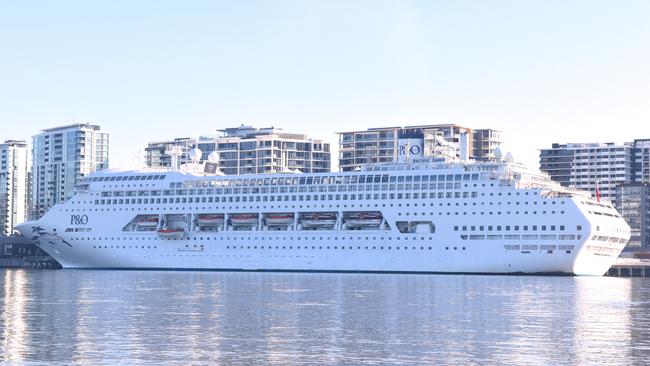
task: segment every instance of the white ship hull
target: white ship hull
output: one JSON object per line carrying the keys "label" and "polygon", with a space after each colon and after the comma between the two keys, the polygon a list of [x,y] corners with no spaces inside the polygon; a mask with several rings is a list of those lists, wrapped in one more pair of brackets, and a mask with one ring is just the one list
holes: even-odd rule
{"label": "white ship hull", "polygon": [[[281,202],[217,202],[152,204],[121,210],[105,210],[93,191],[79,194],[66,203],[55,206],[40,220],[22,224],[17,228],[66,268],[134,269],[139,268],[204,270],[289,271],[409,272],[426,273],[543,273],[581,275],[604,275],[629,239],[629,227],[611,206],[596,205],[588,197],[544,196],[543,189],[521,189],[514,185],[493,184],[482,190],[468,188],[467,199],[426,198],[396,199],[351,200],[343,206],[341,201],[290,201],[292,205]],[[339,219],[347,216],[346,211],[372,210],[381,212],[385,225],[360,230],[346,227],[345,220],[295,220],[279,229],[270,229],[256,219],[226,222],[219,231],[205,231],[192,220],[207,212],[256,212],[260,215],[291,209],[294,218],[319,209],[325,212],[336,212]],[[154,231],[131,230],[127,224],[138,214],[178,215],[187,218],[188,226],[180,238],[162,238]],[[427,232],[404,232],[397,228],[430,227]],[[169,172],[160,188],[181,178]],[[86,208],[78,202],[95,202]],[[106,188],[98,185],[97,192]]]}
{"label": "white ship hull", "polygon": [[420,245],[396,248],[394,242],[373,241],[370,245],[359,246],[360,239],[355,235],[345,235],[349,239],[332,241],[329,246],[304,246],[304,240],[284,241],[282,234],[267,232],[268,241],[250,240],[244,235],[230,235],[230,240],[206,241],[207,236],[203,236],[203,247],[194,246],[195,241],[146,238],[130,241],[125,249],[122,241],[103,243],[102,249],[97,249],[98,245],[66,246],[59,237],[45,236],[42,248],[55,258],[64,268],[91,269],[169,269],[251,271],[328,271],[361,272],[446,273],[558,274],[581,275],[602,275],[611,267],[611,258],[595,256],[582,248],[570,253],[563,251],[550,254],[545,250],[528,253],[515,252],[509,253],[503,250],[503,244],[498,242],[455,249],[446,250],[444,244],[428,242],[422,249]]}

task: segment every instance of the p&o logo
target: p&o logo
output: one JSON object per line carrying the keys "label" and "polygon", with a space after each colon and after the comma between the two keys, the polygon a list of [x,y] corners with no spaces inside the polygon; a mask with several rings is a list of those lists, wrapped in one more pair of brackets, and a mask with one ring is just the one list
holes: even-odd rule
{"label": "p&o logo", "polygon": [[88,216],[84,214],[85,215],[71,215],[70,218],[70,224],[73,225],[86,225],[88,222]]}
{"label": "p&o logo", "polygon": [[406,145],[402,145],[400,146],[399,147],[399,155],[402,156],[406,155],[406,150],[408,147],[408,151],[409,155],[414,156],[420,155],[422,149],[421,146],[417,145],[409,145],[411,146]]}

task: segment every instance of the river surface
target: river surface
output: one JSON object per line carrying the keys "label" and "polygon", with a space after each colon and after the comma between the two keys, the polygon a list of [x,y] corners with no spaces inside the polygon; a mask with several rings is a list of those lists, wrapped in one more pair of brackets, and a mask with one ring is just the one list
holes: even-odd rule
{"label": "river surface", "polygon": [[576,364],[650,364],[650,279],[636,278],[361,274],[181,272],[165,271],[21,270],[0,270],[2,281],[0,304],[0,361],[19,364],[42,363],[112,364],[325,365],[530,364],[553,365]]}

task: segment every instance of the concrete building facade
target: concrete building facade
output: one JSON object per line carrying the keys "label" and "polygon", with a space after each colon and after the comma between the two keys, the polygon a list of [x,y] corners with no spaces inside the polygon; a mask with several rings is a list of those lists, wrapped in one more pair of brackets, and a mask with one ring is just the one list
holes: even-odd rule
{"label": "concrete building facade", "polygon": [[494,154],[496,149],[501,146],[503,142],[501,134],[501,131],[490,129],[475,129],[473,132],[473,158],[478,161],[490,161],[496,159]]}

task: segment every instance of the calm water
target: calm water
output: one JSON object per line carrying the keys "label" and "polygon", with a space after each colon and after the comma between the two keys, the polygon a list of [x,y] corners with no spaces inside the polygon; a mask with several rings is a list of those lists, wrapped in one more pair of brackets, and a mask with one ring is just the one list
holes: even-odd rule
{"label": "calm water", "polygon": [[490,276],[310,274],[122,271],[78,271],[3,270],[0,304],[0,361],[21,363],[40,362],[104,364],[174,364],[203,363],[229,365],[270,364],[274,365],[307,364],[390,365],[459,364],[648,364],[650,360],[650,279]]}

